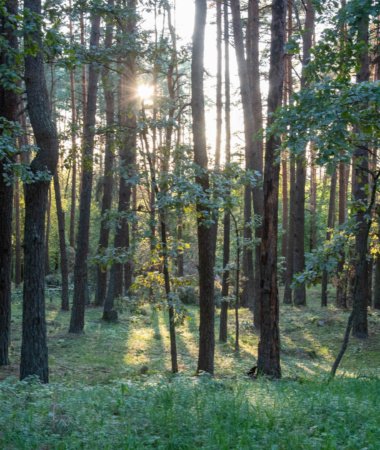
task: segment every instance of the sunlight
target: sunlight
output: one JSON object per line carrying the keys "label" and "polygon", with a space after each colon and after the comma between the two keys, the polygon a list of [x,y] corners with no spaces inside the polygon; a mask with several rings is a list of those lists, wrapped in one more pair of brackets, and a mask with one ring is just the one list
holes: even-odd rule
{"label": "sunlight", "polygon": [[152,101],[152,99],[154,92],[154,88],[152,85],[144,84],[140,84],[137,88],[137,94],[141,101],[145,103],[148,102],[148,103]]}

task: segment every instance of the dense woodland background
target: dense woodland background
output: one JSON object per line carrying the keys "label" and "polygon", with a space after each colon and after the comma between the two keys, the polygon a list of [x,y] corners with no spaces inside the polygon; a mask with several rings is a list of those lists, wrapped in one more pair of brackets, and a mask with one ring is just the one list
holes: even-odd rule
{"label": "dense woodland background", "polygon": [[[77,436],[73,431],[73,397],[82,415],[91,407],[78,391],[69,395],[65,387],[81,382],[89,386],[89,400],[104,404],[101,440],[83,444],[97,447],[109,431],[109,407],[139,427],[147,419],[153,428],[144,438],[130,430],[115,435],[109,448],[195,448],[187,439],[199,434],[198,446],[206,448],[251,448],[251,424],[245,423],[246,415],[260,414],[258,394],[265,404],[276,397],[273,417],[265,405],[266,422],[256,422],[259,449],[292,439],[298,448],[376,448],[376,419],[364,419],[362,431],[347,436],[347,427],[326,435],[312,423],[300,432],[299,442],[288,429],[301,418],[308,398],[313,404],[310,419],[320,416],[320,401],[328,404],[333,419],[344,413],[348,424],[356,422],[343,398],[354,395],[362,415],[377,415],[375,403],[365,407],[366,392],[378,391],[380,310],[380,208],[378,200],[380,120],[380,3],[374,0],[324,1],[314,0],[230,1],[107,0],[81,1],[0,0],[0,380],[0,399],[13,395],[9,408],[21,414],[24,395],[35,395],[40,403],[31,402],[25,411],[36,411],[36,419],[23,418],[26,429],[0,428],[0,443],[16,441],[16,448],[41,448],[42,444],[75,448],[93,428],[89,421]],[[193,432],[187,433],[176,420],[200,401]],[[204,420],[218,390],[222,390],[219,408],[237,416]],[[29,431],[44,419],[44,409],[53,408],[46,437]],[[49,364],[55,386],[48,392],[35,381],[49,382]],[[171,416],[148,416],[160,403]],[[194,23],[192,40],[177,24]],[[343,363],[339,384],[326,384]],[[285,376],[284,384],[273,388],[267,382]],[[10,375],[29,380],[28,385],[16,384]],[[286,423],[282,402],[292,404]],[[212,438],[198,433],[206,423]],[[146,391],[151,403],[137,405]],[[128,391],[133,399],[128,407],[122,402]],[[258,393],[245,383],[257,379]],[[164,437],[160,429],[170,425],[172,431]],[[196,381],[185,378],[194,372],[201,376]],[[350,381],[354,377],[368,377],[368,384],[360,380]],[[184,378],[170,378],[169,373],[181,373]],[[309,391],[299,385],[309,379]],[[12,420],[4,413],[0,424]]]}

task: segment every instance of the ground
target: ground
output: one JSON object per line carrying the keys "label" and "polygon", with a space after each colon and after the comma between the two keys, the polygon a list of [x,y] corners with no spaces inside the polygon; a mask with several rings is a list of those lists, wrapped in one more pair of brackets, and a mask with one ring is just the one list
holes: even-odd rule
{"label": "ground", "polygon": [[177,331],[180,375],[171,376],[167,318],[167,312],[146,304],[124,309],[117,324],[105,324],[100,320],[101,309],[87,308],[85,333],[79,337],[67,334],[70,313],[60,311],[59,302],[52,290],[47,297],[47,316],[49,343],[50,386],[40,386],[37,382],[17,383],[20,342],[21,294],[15,295],[13,305],[11,366],[0,369],[0,428],[0,448],[9,449],[134,448],[191,449],[196,448],[219,449],[320,449],[377,449],[380,441],[380,338],[380,312],[369,311],[370,338],[365,341],[351,340],[336,380],[328,382],[328,374],[341,342],[348,315],[332,306],[322,310],[319,305],[319,289],[308,291],[308,306],[302,309],[281,305],[282,381],[250,380],[245,374],[256,362],[258,337],[253,328],[249,310],[241,310],[241,352],[234,354],[234,319],[231,311],[229,327],[230,338],[227,344],[216,344],[215,377],[195,377],[197,354],[197,308],[189,307],[189,314]]}

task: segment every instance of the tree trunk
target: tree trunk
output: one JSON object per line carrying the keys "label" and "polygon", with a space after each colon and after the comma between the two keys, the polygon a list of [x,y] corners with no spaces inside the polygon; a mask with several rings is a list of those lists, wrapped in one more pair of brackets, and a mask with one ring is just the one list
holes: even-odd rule
{"label": "tree trunk", "polygon": [[54,187],[56,204],[58,227],[59,238],[60,254],[60,263],[62,283],[61,300],[61,309],[64,311],[69,311],[69,299],[68,276],[68,264],[66,244],[65,229],[65,215],[62,206],[61,193],[58,172],[54,176]]}
{"label": "tree trunk", "polygon": [[48,94],[44,70],[41,36],[40,30],[41,6],[40,0],[25,0],[24,8],[32,13],[26,15],[24,33],[25,43],[32,42],[39,50],[36,54],[25,56],[25,81],[29,115],[35,138],[39,151],[30,166],[32,173],[51,172],[42,179],[37,178],[33,183],[25,185],[25,192],[24,275],[22,339],[21,350],[20,379],[23,379],[30,375],[37,375],[42,382],[48,382],[48,354],[46,338],[45,307],[44,286],[45,288],[44,258],[45,254],[44,243],[45,220],[50,177],[54,174],[58,158],[58,141],[56,129],[51,117]]}
{"label": "tree trunk", "polygon": [[[347,278],[346,274],[344,270],[345,258],[344,250],[339,260],[337,270],[337,279],[336,302],[336,306],[340,308],[347,308]],[[347,183],[346,166],[344,162],[339,162],[339,208],[338,219],[340,228],[346,221],[346,216],[347,194],[346,189]]]}
{"label": "tree trunk", "polygon": [[214,330],[214,269],[215,249],[213,243],[213,227],[206,224],[204,219],[211,214],[209,203],[210,199],[208,194],[209,186],[208,164],[205,129],[204,82],[203,83],[204,61],[204,42],[207,11],[206,0],[196,0],[195,24],[194,28],[191,72],[192,90],[192,107],[194,154],[194,161],[200,170],[196,178],[196,182],[200,188],[205,199],[204,203],[200,197],[197,202],[197,211],[198,215],[197,222],[199,269],[200,324],[199,331],[199,351],[197,372],[203,371],[213,374],[214,370],[214,349],[215,345]]}
{"label": "tree trunk", "polygon": [[[115,123],[114,110],[114,95],[109,67],[104,67],[102,75],[102,81],[105,101],[106,123],[107,130],[106,135],[104,163],[103,186],[103,193],[101,209],[101,220],[100,233],[98,247],[98,253],[102,254],[108,248],[110,230],[106,216],[107,211],[111,209],[112,203],[113,178],[114,152],[114,127]],[[101,306],[104,304],[107,288],[107,270],[99,265],[97,267],[97,282],[95,298],[95,306]],[[112,46],[113,36],[113,26],[112,22],[108,22],[106,27],[105,44],[105,48],[109,50]],[[112,9],[114,5],[114,0],[108,0],[108,7]]]}
{"label": "tree trunk", "polygon": [[[326,242],[330,241],[331,237],[331,230],[334,226],[335,222],[335,211],[336,195],[337,175],[337,171],[335,167],[331,179],[330,194],[329,203],[328,216],[326,236]],[[327,291],[328,283],[328,273],[325,269],[322,274],[322,282],[321,305],[323,307],[327,307],[328,295]]]}
{"label": "tree trunk", "polygon": [[[368,338],[368,320],[367,316],[368,300],[368,290],[369,286],[368,273],[367,251],[368,241],[368,220],[363,205],[368,204],[368,196],[367,192],[368,182],[368,149],[363,146],[358,146],[355,151],[354,156],[355,181],[353,185],[353,196],[356,207],[355,220],[357,227],[355,241],[355,274],[353,298],[353,309],[354,313],[353,317],[352,332],[355,337],[362,338]],[[368,29],[369,25],[368,11],[363,10],[358,21],[358,38],[361,48],[359,59],[360,67],[357,76],[357,83],[368,82],[370,76],[368,47],[369,33]]]}
{"label": "tree trunk", "polygon": [[[229,278],[230,274],[227,268],[230,260],[230,233],[231,221],[229,212],[225,210],[223,224],[223,266],[222,289],[222,297],[220,317],[220,321],[219,338],[220,342],[227,342],[228,321],[229,293]],[[224,38],[225,60],[225,144],[225,163],[227,167],[231,161],[231,125],[230,108],[231,104],[230,83],[229,40],[229,28],[228,5],[228,1],[224,0]]]}
{"label": "tree trunk", "polygon": [[45,243],[45,275],[49,275],[50,273],[50,267],[49,246],[49,240],[51,229],[50,231],[51,225],[51,188],[49,188],[48,195],[48,199],[46,215],[46,222]]}
{"label": "tree trunk", "polygon": [[[305,151],[296,158],[296,176],[295,199],[295,217],[294,240],[294,272],[297,273],[303,272],[305,267],[305,245],[304,241],[305,235],[305,194],[306,172],[306,164]],[[306,68],[309,63],[310,59],[312,45],[312,41],[314,33],[314,8],[311,0],[306,0],[306,10],[305,27],[303,35],[303,52],[302,67],[303,69],[301,83],[301,87],[307,86],[307,81]],[[294,304],[298,306],[302,306],[306,305],[306,291],[305,284],[303,283],[296,286],[294,290]]]}
{"label": "tree trunk", "polygon": [[[84,328],[84,320],[86,300],[88,296],[87,263],[89,240],[90,213],[93,173],[93,160],[97,97],[99,72],[97,63],[90,63],[89,72],[88,89],[86,111],[84,118],[83,139],[82,168],[82,175],[80,199],[79,223],[77,236],[74,275],[74,289],[73,302],[69,332],[72,333],[82,333]],[[99,45],[100,29],[100,17],[97,12],[92,14],[91,25],[90,49],[95,52]]]}
{"label": "tree trunk", "polygon": [[315,152],[315,145],[312,141],[310,144],[310,165],[311,169],[310,180],[310,252],[317,247],[317,184],[316,175]]}
{"label": "tree trunk", "polygon": [[[11,323],[11,277],[12,233],[13,182],[12,174],[6,166],[14,160],[11,154],[0,159],[0,269],[0,366],[9,364],[10,327]],[[11,23],[5,16],[0,17],[0,33],[4,41],[0,55],[0,63],[3,69],[13,70],[14,64],[12,51],[17,51],[18,44],[16,34]],[[12,122],[17,121],[17,95],[13,89],[8,90],[2,85],[0,85],[0,116],[6,120]],[[8,0],[4,5],[11,16],[17,13],[17,1],[13,0]],[[6,130],[7,126],[4,126],[1,135],[8,134],[13,137],[13,130]],[[6,45],[12,50],[7,55]]]}
{"label": "tree trunk", "polygon": [[[114,248],[123,251],[127,251],[129,244],[129,226],[128,219],[124,216],[130,209],[132,189],[132,179],[135,173],[136,143],[136,121],[135,108],[136,58],[135,53],[131,51],[127,55],[123,67],[120,79],[120,91],[119,118],[123,136],[123,140],[120,149],[120,172],[119,189],[118,212],[121,216],[115,233]],[[111,267],[109,287],[104,305],[103,320],[115,320],[117,314],[113,309],[114,299],[123,295],[123,264],[117,262]],[[136,0],[128,0],[128,7],[131,12],[131,16],[127,20],[125,26],[125,30],[126,35],[133,35],[136,31],[136,18],[135,14],[136,4]]]}
{"label": "tree trunk", "polygon": [[[279,305],[277,279],[277,253],[278,219],[279,165],[277,158],[277,153],[280,146],[280,140],[277,136],[271,135],[266,143],[264,182],[264,210],[262,242],[261,247],[261,277],[260,286],[261,318],[260,339],[258,349],[258,373],[277,378],[281,378],[280,355],[279,312]],[[272,0],[272,13],[270,59],[268,106],[268,127],[273,121],[273,114],[281,104],[284,75],[284,59],[286,0]]]}

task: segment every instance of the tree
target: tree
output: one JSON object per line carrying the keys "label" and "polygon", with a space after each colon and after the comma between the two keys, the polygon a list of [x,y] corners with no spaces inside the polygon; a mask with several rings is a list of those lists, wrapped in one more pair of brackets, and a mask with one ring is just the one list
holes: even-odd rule
{"label": "tree", "polygon": [[214,331],[214,263],[215,249],[213,243],[213,228],[210,222],[212,215],[210,204],[210,186],[208,170],[208,161],[206,143],[205,124],[204,89],[203,75],[204,67],[204,41],[207,10],[206,0],[196,0],[195,24],[194,28],[191,72],[192,92],[192,107],[194,155],[194,161],[197,167],[196,182],[202,192],[197,201],[197,217],[199,288],[200,315],[198,372],[203,371],[213,374],[214,370],[214,348],[215,344]]}
{"label": "tree", "polygon": [[15,72],[14,58],[18,45],[15,27],[12,23],[17,12],[17,0],[8,0],[5,5],[7,13],[0,17],[0,33],[4,41],[0,48],[0,65],[8,70],[10,74],[0,85],[0,118],[2,129],[0,139],[3,143],[2,147],[6,149],[11,147],[11,151],[0,150],[0,273],[0,366],[9,364],[9,355],[11,312],[11,270],[12,240],[12,216],[13,194],[13,183],[11,169],[11,165],[14,160],[15,146],[15,131],[17,116],[17,91],[14,79],[18,80],[18,76]]}
{"label": "tree", "polygon": [[[279,186],[279,164],[276,153],[280,147],[280,139],[278,135],[270,134],[266,146],[264,180],[264,212],[261,251],[261,279],[260,283],[261,289],[260,295],[261,317],[260,339],[259,343],[257,368],[259,374],[264,374],[276,378],[281,378],[280,353],[279,318],[279,305],[277,279],[278,198]],[[281,105],[284,75],[284,59],[286,0],[273,0],[272,5],[272,12],[271,35],[269,81],[268,108],[268,128],[274,121],[273,114]]]}
{"label": "tree", "polygon": [[[87,282],[87,263],[89,240],[90,213],[93,173],[93,159],[95,128],[99,70],[96,62],[92,62],[89,67],[89,71],[87,91],[87,95],[86,114],[84,115],[82,161],[82,176],[80,200],[80,204],[79,223],[77,236],[75,262],[74,275],[74,288],[73,303],[70,323],[69,332],[74,333],[82,333],[84,328],[84,323],[85,307],[88,287]],[[91,26],[90,49],[92,51],[96,50],[99,45],[100,31],[100,16],[97,10],[92,11]]]}
{"label": "tree", "polygon": [[58,158],[58,140],[55,125],[51,117],[47,87],[45,77],[42,46],[41,27],[41,0],[25,0],[24,5],[25,14],[24,29],[24,37],[25,47],[30,50],[25,57],[25,81],[28,111],[36,142],[39,150],[29,166],[34,178],[33,182],[25,185],[24,275],[22,339],[21,350],[20,378],[23,379],[30,375],[37,375],[42,382],[48,382],[48,352],[46,338],[44,276],[44,259],[45,255],[44,242],[45,220],[50,179],[54,175]]}

